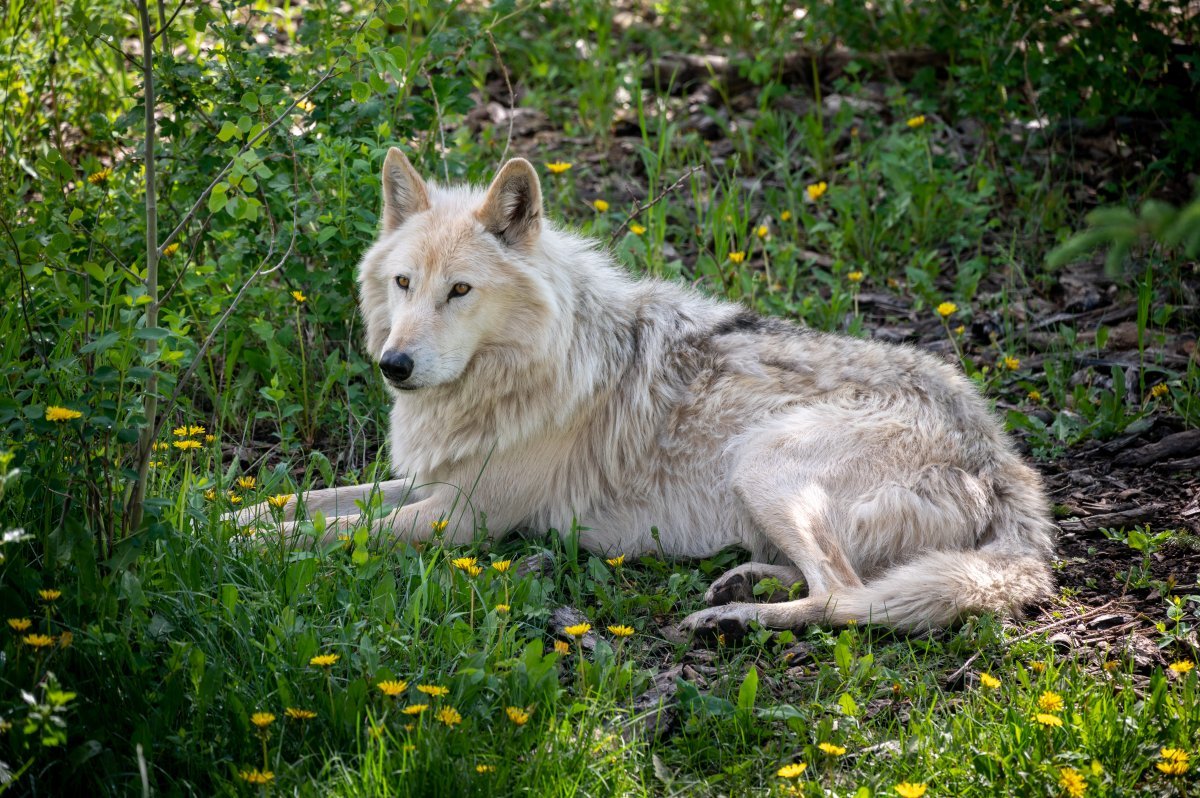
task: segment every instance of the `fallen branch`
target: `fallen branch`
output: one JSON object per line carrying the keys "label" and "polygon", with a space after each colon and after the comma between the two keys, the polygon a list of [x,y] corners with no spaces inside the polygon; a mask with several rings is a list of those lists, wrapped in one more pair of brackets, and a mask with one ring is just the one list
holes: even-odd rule
{"label": "fallen branch", "polygon": [[613,245],[618,238],[635,218],[658,203],[667,196],[676,190],[689,178],[703,168],[698,165],[690,168],[677,180],[670,186],[665,189],[651,201],[644,206],[635,201],[634,209],[610,237],[609,246]]}

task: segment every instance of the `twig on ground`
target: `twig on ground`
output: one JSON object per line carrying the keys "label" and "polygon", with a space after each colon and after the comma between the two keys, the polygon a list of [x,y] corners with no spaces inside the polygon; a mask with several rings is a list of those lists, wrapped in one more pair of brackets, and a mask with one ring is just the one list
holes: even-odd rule
{"label": "twig on ground", "polygon": [[702,171],[703,167],[698,165],[690,168],[670,186],[665,189],[647,204],[643,205],[635,201],[634,209],[616,230],[612,234],[609,241],[610,247],[630,224],[635,219],[642,213],[651,208],[677,189],[696,172]]}

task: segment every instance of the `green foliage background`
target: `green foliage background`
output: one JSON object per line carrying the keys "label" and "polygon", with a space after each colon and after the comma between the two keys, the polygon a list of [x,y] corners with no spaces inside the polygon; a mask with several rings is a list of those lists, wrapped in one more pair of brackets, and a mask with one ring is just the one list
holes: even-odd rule
{"label": "green foliage background", "polygon": [[[244,470],[259,481],[246,498],[380,476],[386,398],[359,344],[353,267],[376,232],[381,157],[396,143],[436,180],[485,182],[516,145],[538,160],[576,163],[564,177],[545,176],[549,214],[604,240],[632,270],[696,281],[709,291],[820,327],[862,334],[862,286],[903,285],[920,308],[955,300],[962,320],[1005,307],[1007,294],[976,301],[982,280],[999,272],[1013,291],[1053,279],[1042,259],[1059,243],[1061,261],[1111,242],[1116,273],[1130,252],[1141,258],[1124,283],[1140,297],[1139,336],[1177,325],[1194,285],[1198,214],[1180,177],[1200,157],[1194,20],[1165,3],[1114,3],[1110,14],[1080,3],[842,2],[805,8],[768,0],[615,6],[605,3],[190,3],[153,7],[158,175],[161,304],[158,326],[147,327],[143,94],[136,13],[113,0],[10,0],[0,11],[0,253],[5,285],[0,317],[1,528],[0,607],[6,618],[30,617],[59,641],[48,653],[6,636],[0,688],[0,792],[216,794],[250,789],[237,775],[260,758],[250,712],[269,705],[279,717],[268,760],[280,787],[299,793],[492,794],[495,783],[555,795],[778,788],[766,775],[819,736],[867,745],[886,733],[920,741],[952,726],[931,686],[918,688],[929,718],[880,730],[863,723],[839,738],[825,699],[845,717],[907,670],[981,646],[1010,666],[988,621],[938,645],[916,642],[872,654],[869,634],[814,632],[813,644],[837,658],[817,678],[828,696],[755,715],[756,674],[719,697],[684,691],[685,734],[660,750],[625,727],[627,698],[649,685],[648,661],[680,653],[660,640],[635,657],[607,642],[581,662],[550,651],[544,631],[552,604],[568,600],[612,624],[635,618],[639,633],[696,603],[707,578],[730,558],[674,567],[649,558],[629,577],[550,537],[559,564],[549,575],[465,581],[440,550],[373,553],[360,538],[342,552],[244,557],[218,519]],[[1065,365],[1005,376],[964,359],[964,367],[989,391],[1044,393],[1054,410],[1047,421],[1027,406],[1009,416],[1043,454],[1136,427],[1161,406],[1142,400],[1151,383],[1170,386],[1164,409],[1196,425],[1198,369],[1146,364],[1137,392],[1109,384],[1070,385]],[[1064,668],[1073,700],[1100,708],[1076,725],[1091,734],[1075,764],[1108,758],[1093,788],[1119,794],[1144,786],[1153,747],[1196,735],[1195,675],[1178,691],[1160,672],[1139,701]],[[1022,749],[1014,741],[1035,732],[1026,716],[982,700],[970,710],[1009,729],[979,745],[975,770],[920,752],[869,771],[829,767],[839,789],[922,776],[942,779],[948,794],[988,794],[1020,771],[1050,774],[1067,763],[1053,741]],[[1151,165],[1135,175],[1116,171],[1080,201],[1072,161],[1026,159],[1024,150],[1083,127],[1109,123],[1150,139]],[[414,754],[394,706],[380,705],[371,685],[390,676],[448,681],[471,734],[432,728]],[[674,78],[651,66],[677,51],[725,55],[730,79],[701,105],[733,144],[721,154],[676,112]],[[853,53],[831,86],[854,98],[895,68],[872,54],[920,52],[926,60],[886,85],[886,116],[861,121],[851,106],[793,102],[820,93],[804,55],[837,45]],[[507,124],[479,124],[472,114],[507,81],[545,121],[545,144],[509,142]],[[142,524],[128,512],[151,374],[167,407]],[[1097,216],[1085,237],[1070,238],[1091,206],[1159,195],[1172,204]],[[959,152],[931,131],[968,119],[985,145]],[[636,131],[623,173],[600,168],[621,124]],[[1008,321],[986,358],[1024,355],[1023,333]],[[507,727],[498,713],[506,705],[538,707],[528,728]],[[283,723],[283,707],[304,705],[322,713],[310,727]],[[1195,596],[1175,603],[1180,638],[1196,614]],[[1033,690],[1045,679],[1019,666],[1007,688]],[[622,229],[628,213],[683,182],[636,219],[644,233]],[[309,657],[330,650],[344,657],[330,672],[308,666]],[[80,411],[77,421],[47,421],[50,405]],[[212,437],[168,434],[175,425],[203,425]],[[806,201],[806,185],[829,182],[821,203]],[[508,542],[498,553],[527,554],[532,544]],[[757,653],[729,655],[741,673]],[[203,444],[190,452],[172,447],[183,437]],[[981,752],[990,745],[1013,749],[996,759]]]}

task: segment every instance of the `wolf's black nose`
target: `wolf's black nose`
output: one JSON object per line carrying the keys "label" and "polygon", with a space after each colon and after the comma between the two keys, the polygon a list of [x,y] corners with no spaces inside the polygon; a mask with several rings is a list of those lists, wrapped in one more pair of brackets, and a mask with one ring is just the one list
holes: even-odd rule
{"label": "wolf's black nose", "polygon": [[414,362],[408,354],[389,350],[384,353],[379,364],[381,370],[387,379],[397,383],[405,381],[412,373],[414,366]]}

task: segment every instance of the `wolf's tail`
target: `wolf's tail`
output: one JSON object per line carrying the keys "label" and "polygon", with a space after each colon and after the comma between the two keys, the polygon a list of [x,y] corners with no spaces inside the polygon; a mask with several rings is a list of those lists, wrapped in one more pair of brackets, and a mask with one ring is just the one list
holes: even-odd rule
{"label": "wolf's tail", "polygon": [[806,601],[828,622],[841,626],[849,622],[878,623],[908,630],[946,627],[966,615],[987,612],[1005,616],[1018,616],[1024,606],[1052,594],[1053,582],[1046,560],[1035,556],[983,549],[979,550],[927,552],[913,560],[884,572],[861,587],[838,589],[824,596],[810,596]]}
{"label": "wolf's tail", "polygon": [[945,627],[967,615],[989,612],[1008,617],[1019,616],[1023,608],[1053,594],[1054,584],[1049,565],[1053,557],[1055,527],[1051,521],[1035,472],[1022,464],[1012,464],[1000,479],[989,529],[975,549],[925,551],[906,562],[878,574],[861,586],[835,589],[825,596],[810,596],[810,611],[822,613],[824,620],[840,625],[852,620],[881,623],[909,630]]}

